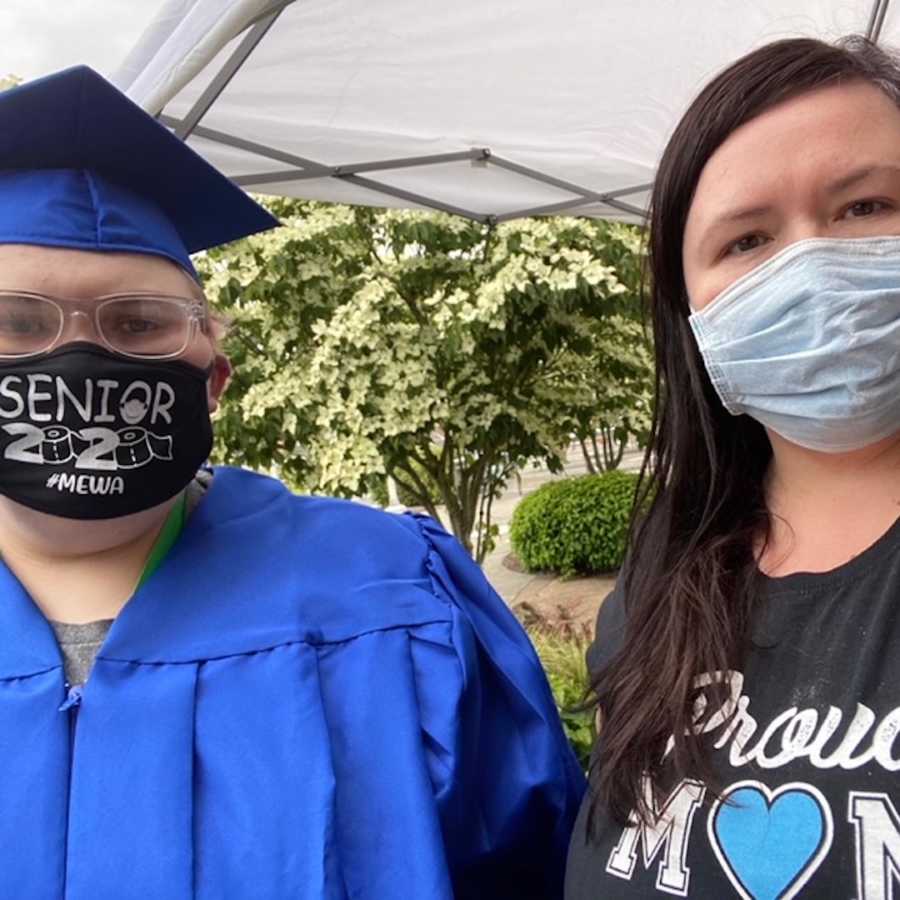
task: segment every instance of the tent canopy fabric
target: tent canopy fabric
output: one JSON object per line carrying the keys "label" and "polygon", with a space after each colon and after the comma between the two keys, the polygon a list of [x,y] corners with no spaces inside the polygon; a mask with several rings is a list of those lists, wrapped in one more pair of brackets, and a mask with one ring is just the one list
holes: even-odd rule
{"label": "tent canopy fabric", "polygon": [[167,0],[115,77],[117,85],[244,188],[261,193],[378,206],[440,208],[489,222],[533,213],[568,213],[640,221],[645,212],[656,165],[669,133],[693,96],[714,73],[752,48],[781,37],[810,36],[831,40],[850,33],[868,34],[886,45],[900,45],[900,4],[884,0],[767,0],[738,4],[730,0],[672,3],[667,0],[454,0]]}

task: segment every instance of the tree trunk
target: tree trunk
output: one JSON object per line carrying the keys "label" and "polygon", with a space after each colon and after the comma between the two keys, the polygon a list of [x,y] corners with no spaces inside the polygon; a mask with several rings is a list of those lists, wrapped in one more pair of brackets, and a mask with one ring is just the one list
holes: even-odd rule
{"label": "tree trunk", "polygon": [[394,479],[398,485],[411,494],[428,513],[440,523],[441,519],[435,506],[428,488],[423,482],[413,467],[409,465],[398,464],[388,467],[388,475]]}
{"label": "tree trunk", "polygon": [[596,469],[590,455],[584,439],[579,437],[579,443],[585,463],[588,474],[596,474]]}
{"label": "tree trunk", "polygon": [[596,438],[596,430],[591,435],[591,442],[595,467],[595,471],[601,472],[606,471],[605,462]]}
{"label": "tree trunk", "polygon": [[479,510],[479,515],[477,527],[477,542],[475,559],[480,566],[492,548],[492,507],[496,490],[509,481],[510,473],[507,469],[498,478],[489,474],[482,487],[482,495]]}
{"label": "tree trunk", "polygon": [[400,502],[396,480],[392,476],[388,475],[386,481],[387,481],[388,499],[388,507],[398,507],[402,505]]}
{"label": "tree trunk", "polygon": [[[491,473],[492,454],[466,460],[455,452],[450,439],[445,436],[445,445],[439,457],[429,448],[418,448],[408,453],[408,462],[394,464],[389,472],[403,488],[413,494],[430,515],[441,521],[425,480],[430,480],[437,488],[441,503],[446,511],[449,528],[473,558],[481,562],[486,552],[485,538],[489,534],[494,484]],[[421,478],[419,472],[425,472],[427,479]],[[490,496],[484,494],[490,486]]]}
{"label": "tree trunk", "polygon": [[603,471],[610,471],[616,469],[620,464],[623,457],[627,438],[617,440],[614,434],[614,430],[610,426],[600,425],[603,462]]}

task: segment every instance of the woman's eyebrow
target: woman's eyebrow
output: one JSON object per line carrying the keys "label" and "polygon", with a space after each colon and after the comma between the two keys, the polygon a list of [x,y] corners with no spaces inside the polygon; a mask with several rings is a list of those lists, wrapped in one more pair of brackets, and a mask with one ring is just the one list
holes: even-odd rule
{"label": "woman's eyebrow", "polygon": [[698,247],[701,252],[705,252],[709,243],[720,239],[719,233],[720,229],[764,216],[772,211],[773,207],[769,205],[758,205],[730,210],[715,216],[703,230],[701,237],[698,243]]}
{"label": "woman's eyebrow", "polygon": [[889,174],[900,177],[900,166],[889,164],[871,164],[861,166],[827,184],[825,188],[826,193],[837,193],[851,187],[873,175]]}
{"label": "woman's eyebrow", "polygon": [[[727,211],[713,218],[704,230],[698,246],[701,250],[705,250],[708,243],[722,227],[729,226],[766,215],[773,209],[768,205],[761,205]],[[892,175],[900,178],[900,166],[889,164],[867,164],[856,168],[825,185],[824,192],[830,194],[838,193],[853,187],[874,175]]]}

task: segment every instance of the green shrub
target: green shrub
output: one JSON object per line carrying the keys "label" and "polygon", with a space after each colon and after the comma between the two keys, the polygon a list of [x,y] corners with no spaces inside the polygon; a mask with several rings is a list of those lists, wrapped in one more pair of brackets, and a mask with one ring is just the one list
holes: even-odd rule
{"label": "green shrub", "polygon": [[547,483],[521,501],[514,512],[509,533],[514,553],[529,571],[552,571],[566,576],[614,571],[621,566],[625,551],[628,526],[638,475],[620,471],[612,471],[604,473],[560,480]]}
{"label": "green shrub", "polygon": [[541,660],[553,693],[566,735],[582,767],[586,772],[596,736],[593,711],[583,709],[588,678],[585,654],[590,642],[587,632],[574,633],[570,631],[539,626],[532,626],[527,630]]}

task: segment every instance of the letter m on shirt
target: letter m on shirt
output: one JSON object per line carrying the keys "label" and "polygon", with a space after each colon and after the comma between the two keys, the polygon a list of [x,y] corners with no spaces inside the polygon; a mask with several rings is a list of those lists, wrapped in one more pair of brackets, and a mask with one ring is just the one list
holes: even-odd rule
{"label": "letter m on shirt", "polygon": [[626,828],[610,856],[605,870],[610,874],[630,881],[634,873],[640,844],[643,866],[647,871],[659,856],[656,889],[681,896],[687,896],[690,872],[686,864],[687,848],[693,818],[703,799],[706,789],[699,781],[683,780],[660,807],[653,799],[650,785],[645,786],[648,806],[653,809],[655,818],[652,822],[639,822]]}
{"label": "letter m on shirt", "polygon": [[900,883],[900,817],[890,798],[885,793],[851,792],[849,802],[849,819],[856,832],[856,875],[858,900],[891,900],[895,897],[894,887]]}

